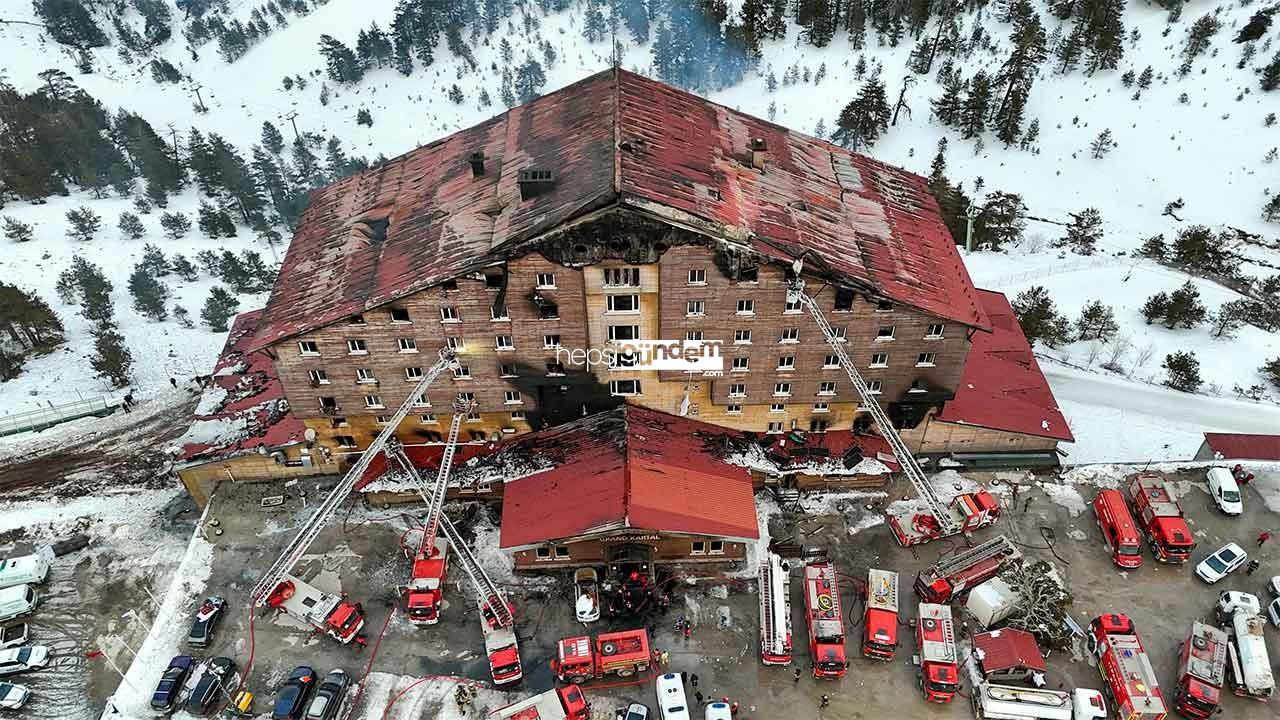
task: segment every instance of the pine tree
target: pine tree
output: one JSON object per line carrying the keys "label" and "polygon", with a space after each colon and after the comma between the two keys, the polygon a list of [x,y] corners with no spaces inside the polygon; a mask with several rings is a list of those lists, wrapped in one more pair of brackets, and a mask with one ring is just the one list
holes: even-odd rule
{"label": "pine tree", "polygon": [[1070,322],[1059,314],[1053,301],[1043,286],[1034,286],[1019,294],[1012,304],[1012,308],[1025,335],[1032,344],[1039,341],[1050,347],[1055,347],[1068,341]]}
{"label": "pine tree", "polygon": [[143,268],[150,274],[157,277],[162,277],[168,274],[170,266],[161,249],[149,243],[144,246],[142,258],[137,266]]}
{"label": "pine tree", "polygon": [[1091,156],[1095,159],[1101,159],[1111,151],[1116,144],[1109,129],[1104,129],[1090,145]]}
{"label": "pine tree", "polygon": [[1164,318],[1164,323],[1167,328],[1172,329],[1179,324],[1188,329],[1204,321],[1207,316],[1207,310],[1200,300],[1199,290],[1189,280],[1168,296],[1168,304],[1165,309]]}
{"label": "pine tree", "polygon": [[1190,393],[1196,392],[1202,384],[1200,373],[1200,364],[1194,352],[1176,351],[1166,356],[1161,366],[1168,372],[1163,384],[1174,389]]}
{"label": "pine tree", "polygon": [[135,213],[125,211],[120,214],[117,226],[123,237],[135,240],[141,238],[145,233],[145,227],[140,219]]}
{"label": "pine tree", "polygon": [[1168,310],[1170,301],[1169,294],[1164,292],[1160,292],[1148,297],[1140,311],[1147,325],[1151,325],[1154,321],[1164,318]]}
{"label": "pine tree", "polygon": [[643,44],[649,41],[650,37],[651,19],[648,4],[645,0],[625,0],[618,3],[618,9],[623,23],[637,44]]}
{"label": "pine tree", "polygon": [[1220,22],[1214,14],[1207,13],[1194,22],[1188,30],[1188,34],[1183,53],[1184,58],[1189,62],[1196,57],[1202,54],[1208,47],[1212,38],[1220,28]]}
{"label": "pine tree", "polygon": [[1265,377],[1273,386],[1280,389],[1280,356],[1269,360],[1262,366],[1257,371]]}
{"label": "pine tree", "polygon": [[201,201],[200,205],[197,212],[197,226],[201,232],[211,239],[216,239],[222,236],[223,223],[220,216],[220,211],[206,201]]}
{"label": "pine tree", "polygon": [[948,74],[943,83],[942,95],[932,101],[932,109],[935,116],[944,126],[955,127],[959,125],[963,112],[964,104],[962,96],[966,89],[965,84],[959,72],[955,71]]}
{"label": "pine tree", "polygon": [[1210,318],[1211,327],[1210,334],[1216,338],[1233,338],[1238,330],[1249,321],[1253,314],[1253,301],[1243,298],[1224,303]]}
{"label": "pine tree", "polygon": [[1280,193],[1277,193],[1267,200],[1262,209],[1262,215],[1264,219],[1269,222],[1280,221]]}
{"label": "pine tree", "polygon": [[982,133],[986,128],[986,120],[990,109],[991,93],[990,81],[986,73],[980,70],[973,77],[969,83],[968,93],[961,110],[960,127],[964,138],[972,138]]}
{"label": "pine tree", "polygon": [[451,87],[448,93],[448,97],[450,101],[456,104],[461,104],[465,101],[465,97],[461,88],[455,83]]}
{"label": "pine tree", "polygon": [[881,134],[887,130],[890,113],[883,84],[878,77],[873,77],[862,86],[857,97],[848,103],[842,111],[837,121],[837,128],[832,134],[832,140],[846,147],[857,149],[872,146]]}
{"label": "pine tree", "polygon": [[220,263],[220,259],[217,253],[207,249],[198,251],[195,257],[201,268],[207,274],[215,276],[219,275]]}
{"label": "pine tree", "polygon": [[1069,247],[1081,255],[1091,255],[1095,252],[1097,243],[1103,236],[1102,221],[1099,211],[1094,208],[1088,208],[1077,214],[1071,214],[1072,221],[1067,225],[1065,236],[1053,243],[1054,247]]}
{"label": "pine tree", "polygon": [[44,21],[45,28],[56,42],[78,49],[106,46],[108,42],[107,37],[88,10],[88,5],[78,0],[34,0],[33,4],[36,11]]}
{"label": "pine tree", "polygon": [[1020,149],[1025,150],[1032,150],[1035,142],[1038,138],[1039,132],[1039,120],[1034,118],[1023,135],[1019,145]]}
{"label": "pine tree", "polygon": [[113,324],[96,327],[93,332],[94,338],[95,354],[90,361],[93,368],[98,376],[106,378],[117,388],[126,387],[129,383],[133,356],[124,343],[124,339]]}
{"label": "pine tree", "polygon": [[[364,108],[357,111],[356,119],[357,125],[361,125],[369,127],[372,127],[373,123],[370,111]],[[487,93],[484,93],[484,97],[487,98]]]}
{"label": "pine tree", "polygon": [[1268,92],[1275,89],[1280,86],[1280,51],[1277,51],[1269,63],[1262,69],[1261,74],[1260,84],[1263,90]]}
{"label": "pine tree", "polygon": [[525,61],[517,69],[515,79],[515,89],[521,104],[526,104],[539,96],[541,89],[546,83],[545,74],[540,63],[527,54]]}
{"label": "pine tree", "polygon": [[219,258],[218,277],[229,286],[232,291],[238,294],[253,291],[255,284],[255,280],[239,257],[229,251],[224,250]]}
{"label": "pine tree", "polygon": [[1059,72],[1065,73],[1075,68],[1079,62],[1085,49],[1085,24],[1078,21],[1070,33],[1058,44],[1055,53],[1059,63]]}
{"label": "pine tree", "polygon": [[81,305],[81,315],[91,322],[99,326],[114,323],[114,310],[111,297],[113,286],[106,278],[99,267],[76,255],[72,260],[71,273],[76,288],[75,293],[78,297]]}
{"label": "pine tree", "polygon": [[170,261],[168,266],[170,271],[184,281],[189,282],[196,281],[198,274],[196,267],[183,254],[175,254]]}
{"label": "pine tree", "polygon": [[81,206],[72,210],[67,211],[65,215],[69,223],[67,234],[71,239],[83,242],[91,241],[101,227],[101,218],[88,207]]}
{"label": "pine tree", "polygon": [[1004,88],[1003,94],[995,113],[995,120],[998,136],[1008,147],[1016,142],[1021,131],[1022,116],[1039,66],[1047,56],[1045,34],[1038,15],[1028,9],[1017,14],[1011,39],[1013,50],[995,78],[995,84]]}
{"label": "pine tree", "polygon": [[589,0],[587,6],[583,27],[583,35],[589,43],[600,42],[608,33],[608,26],[597,2]]}
{"label": "pine tree", "polygon": [[1020,194],[996,191],[989,194],[974,218],[974,230],[975,244],[998,251],[1006,245],[1019,242],[1025,229],[1025,216],[1027,208]]}
{"label": "pine tree", "polygon": [[170,293],[168,286],[156,279],[149,268],[140,263],[136,266],[129,279],[129,289],[133,299],[133,306],[136,311],[152,320],[159,321],[167,318],[167,310],[166,306]]}
{"label": "pine tree", "polygon": [[1092,300],[1083,307],[1079,318],[1076,322],[1076,339],[1083,341],[1095,340],[1104,342],[1108,341],[1118,332],[1119,328],[1114,316],[1114,312],[1112,308],[1098,300]]}
{"label": "pine tree", "polygon": [[240,304],[237,298],[220,286],[214,286],[204,304],[201,311],[201,317],[204,322],[213,332],[226,332],[228,328],[228,320],[236,313]]}
{"label": "pine tree", "polygon": [[148,215],[151,213],[152,207],[151,203],[144,197],[139,196],[134,198],[133,206],[139,215]]}
{"label": "pine tree", "polygon": [[353,51],[338,40],[327,34],[322,34],[319,39],[319,50],[326,62],[326,71],[329,78],[336,82],[347,84],[357,83],[362,79],[364,72],[364,67]]}
{"label": "pine tree", "polygon": [[4,216],[4,233],[6,238],[14,242],[28,242],[32,240],[34,236],[33,228],[31,224],[22,222],[9,216]]}
{"label": "pine tree", "polygon": [[191,227],[191,222],[187,216],[180,212],[167,212],[161,215],[160,223],[165,232],[166,237],[172,240],[177,240],[185,236],[189,231]]}
{"label": "pine tree", "polygon": [[194,326],[193,322],[190,317],[189,311],[184,307],[180,305],[174,305],[172,312],[175,320],[183,327],[188,329]]}
{"label": "pine tree", "polygon": [[279,156],[283,150],[284,142],[282,134],[273,124],[268,121],[264,121],[261,133],[262,146],[274,155]]}

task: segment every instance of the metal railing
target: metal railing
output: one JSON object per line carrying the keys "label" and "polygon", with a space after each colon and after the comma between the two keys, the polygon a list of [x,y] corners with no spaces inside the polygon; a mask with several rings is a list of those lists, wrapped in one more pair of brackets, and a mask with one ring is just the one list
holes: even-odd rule
{"label": "metal railing", "polygon": [[104,414],[120,406],[120,400],[103,395],[97,398],[77,401],[60,405],[54,405],[30,411],[0,416],[0,436],[35,430],[41,430],[71,420],[93,415]]}

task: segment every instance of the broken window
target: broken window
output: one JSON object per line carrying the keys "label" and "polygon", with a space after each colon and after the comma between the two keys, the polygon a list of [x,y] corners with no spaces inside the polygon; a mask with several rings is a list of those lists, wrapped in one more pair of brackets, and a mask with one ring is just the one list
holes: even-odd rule
{"label": "broken window", "polygon": [[500,272],[492,272],[490,273],[485,273],[485,285],[486,289],[493,290],[501,289],[504,285],[504,274]]}
{"label": "broken window", "polygon": [[628,396],[641,394],[640,381],[636,379],[629,379],[627,380],[613,380],[609,381],[610,393],[615,396]]}
{"label": "broken window", "polygon": [[809,424],[809,431],[817,433],[826,432],[829,425],[829,421],[823,418],[811,418]]}
{"label": "broken window", "polygon": [[706,545],[705,541],[692,541],[690,554],[698,555],[706,553]]}
{"label": "broken window", "polygon": [[633,267],[624,267],[622,268],[603,268],[604,287],[640,287],[639,268]]}
{"label": "broken window", "polygon": [[443,441],[443,436],[440,432],[434,431],[428,431],[426,434],[426,439],[430,442],[434,442],[438,443]]}
{"label": "broken window", "polygon": [[411,322],[409,311],[407,309],[399,308],[392,308],[390,311],[391,322],[396,323],[407,323]]}
{"label": "broken window", "polygon": [[350,325],[365,325],[366,323],[365,318],[361,314],[357,314],[352,316],[347,320]]}
{"label": "broken window", "polygon": [[516,364],[500,364],[500,376],[505,378],[516,377],[517,375]]}
{"label": "broken window", "polygon": [[570,557],[569,546],[555,546],[555,557],[558,559],[566,559]]}
{"label": "broken window", "polygon": [[346,427],[349,425],[346,418],[347,417],[338,416],[331,418],[331,427],[335,428],[342,427]]}
{"label": "broken window", "polygon": [[835,293],[834,306],[834,311],[852,311],[855,295],[853,289],[838,288]]}
{"label": "broken window", "polygon": [[320,406],[323,412],[331,413],[339,408],[335,397],[329,396],[322,396],[318,398]]}
{"label": "broken window", "polygon": [[739,279],[742,282],[758,282],[758,267],[752,267],[750,268],[744,268],[740,270]]}
{"label": "broken window", "polygon": [[535,556],[537,560],[549,560],[551,557],[551,548],[545,547],[539,547],[535,549]]}
{"label": "broken window", "polygon": [[558,319],[559,317],[557,304],[552,303],[546,303],[539,305],[539,319]]}
{"label": "broken window", "polygon": [[510,321],[506,305],[502,305],[500,306],[494,306],[490,307],[491,320],[496,321]]}
{"label": "broken window", "polygon": [[846,342],[846,327],[836,327],[832,329],[832,333],[835,339],[839,342]]}
{"label": "broken window", "polygon": [[348,448],[352,448],[356,447],[356,441],[354,437],[349,435],[335,435],[335,440],[340,447]]}
{"label": "broken window", "polygon": [[325,384],[329,384],[330,381],[327,379],[327,375],[325,371],[321,369],[309,370],[308,373],[311,386],[316,386]]}
{"label": "broken window", "polygon": [[920,393],[927,392],[927,387],[922,379],[915,379],[908,390],[909,393]]}
{"label": "broken window", "polygon": [[711,540],[709,543],[709,554],[722,554],[724,551],[724,542],[720,540]]}
{"label": "broken window", "polygon": [[415,407],[430,407],[431,405],[429,399],[425,393],[421,393],[414,397],[412,405]]}
{"label": "broken window", "polygon": [[893,308],[892,302],[887,300],[878,300],[877,305],[876,312],[892,312]]}
{"label": "broken window", "polygon": [[892,325],[888,326],[882,326],[878,329],[876,341],[888,341],[894,339],[895,330],[895,326]]}
{"label": "broken window", "polygon": [[441,286],[444,291],[449,292],[458,290],[458,283],[456,279],[450,279],[442,282]]}
{"label": "broken window", "polygon": [[556,361],[550,361],[546,363],[547,373],[548,376],[565,376],[565,369],[563,363]]}
{"label": "broken window", "polygon": [[463,349],[465,345],[465,340],[460,336],[446,336],[446,346],[456,351],[459,351]]}
{"label": "broken window", "polygon": [[526,415],[525,411],[521,410],[517,410],[510,413],[510,417],[512,421],[521,421],[526,419]]}

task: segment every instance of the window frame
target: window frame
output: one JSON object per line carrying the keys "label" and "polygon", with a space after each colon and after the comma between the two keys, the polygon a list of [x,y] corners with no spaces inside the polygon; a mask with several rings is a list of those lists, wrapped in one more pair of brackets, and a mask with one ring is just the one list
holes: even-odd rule
{"label": "window frame", "polygon": [[[620,293],[614,294],[606,295],[606,308],[605,312],[609,314],[636,314],[640,313],[639,293]],[[617,309],[618,298],[630,298],[631,309]]]}
{"label": "window frame", "polygon": [[348,349],[348,355],[368,355],[367,343],[363,338],[349,338],[346,340]]}
{"label": "window frame", "polygon": [[[636,266],[625,266],[621,267],[610,267],[602,268],[602,287],[607,288],[629,288],[641,286],[640,272],[640,268]],[[611,282],[611,275],[612,275],[622,282]]]}
{"label": "window frame", "polygon": [[[946,325],[943,323],[933,323],[928,326],[924,339],[929,340],[941,340],[945,338],[945,333]],[[934,331],[936,327],[937,332]]]}
{"label": "window frame", "polygon": [[[639,324],[619,325],[611,324],[607,326],[606,334],[609,342],[618,343],[627,342],[631,342],[640,340],[640,328]],[[630,331],[631,337],[616,337],[615,331],[620,328],[625,328]]]}
{"label": "window frame", "polygon": [[372,369],[361,367],[356,369],[356,380],[357,384],[378,384],[378,381]]}
{"label": "window frame", "polygon": [[404,368],[404,373],[406,381],[413,382],[420,381],[425,373],[420,366],[408,366]]}
{"label": "window frame", "polygon": [[753,298],[739,298],[736,302],[736,307],[735,314],[741,316],[753,316],[755,315]]}
{"label": "window frame", "polygon": [[[871,360],[867,368],[875,369],[888,368],[890,354],[887,352],[877,352],[872,354]],[[876,361],[879,357],[880,361]]]}
{"label": "window frame", "polygon": [[837,383],[834,381],[821,381],[816,395],[826,397],[831,397],[837,395]]}
{"label": "window frame", "polygon": [[365,409],[384,409],[386,406],[380,395],[364,395]]}
{"label": "window frame", "polygon": [[555,274],[554,272],[542,272],[535,275],[535,289],[556,289]]}
{"label": "window frame", "polygon": [[728,403],[725,409],[725,413],[729,415],[741,415],[743,411],[742,410],[742,405],[739,403]]}
{"label": "window frame", "polygon": [[460,315],[456,306],[450,305],[445,305],[440,307],[441,323],[450,324],[459,323],[461,322]]}
{"label": "window frame", "polygon": [[799,327],[784,327],[781,331],[779,339],[779,344],[797,344],[800,342],[799,337]]}
{"label": "window frame", "polygon": [[459,364],[457,367],[453,368],[453,378],[457,380],[466,379],[471,379],[474,377],[471,373],[469,364]]}
{"label": "window frame", "polygon": [[331,384],[331,382],[328,378],[325,370],[321,368],[311,369],[307,371],[310,384],[317,386]]}
{"label": "window frame", "polygon": [[317,357],[321,355],[317,341],[313,340],[298,340],[299,355],[303,356],[312,357]]}
{"label": "window frame", "polygon": [[727,396],[731,398],[743,398],[747,396],[746,387],[746,383],[730,383]]}
{"label": "window frame", "polygon": [[561,336],[559,333],[543,334],[543,349],[558,349],[563,347],[561,344]]}
{"label": "window frame", "polygon": [[[610,396],[625,397],[635,396],[643,394],[640,379],[634,378],[617,379],[609,380]],[[633,389],[629,392],[624,392],[620,390],[623,383],[629,383]]]}
{"label": "window frame", "polygon": [[399,337],[397,340],[397,353],[412,354],[418,352],[416,341],[416,338],[408,337]]}
{"label": "window frame", "polygon": [[[895,339],[896,331],[896,325],[881,325],[878,328],[874,342],[890,342]],[[888,333],[884,334],[887,329]]]}
{"label": "window frame", "polygon": [[495,352],[511,352],[515,350],[513,336],[509,334],[499,334],[494,336],[495,348]]}
{"label": "window frame", "polygon": [[[390,322],[393,324],[412,324],[412,318],[407,308],[393,308],[395,307],[389,309]],[[399,320],[396,316],[397,313],[403,313],[404,318]]]}
{"label": "window frame", "polygon": [[702,286],[707,284],[706,277],[706,272],[705,268],[692,268],[688,270],[687,283],[685,284],[692,286]]}
{"label": "window frame", "polygon": [[705,300],[688,300],[686,303],[686,317],[705,317]]}
{"label": "window frame", "polygon": [[780,382],[775,382],[773,393],[773,397],[790,397],[792,393],[792,383],[789,381],[784,381]]}
{"label": "window frame", "polygon": [[749,362],[750,358],[746,356],[741,356],[737,357],[732,357],[732,363],[731,372],[738,372],[740,373],[749,371]]}
{"label": "window frame", "polygon": [[779,402],[777,403],[770,403],[769,413],[786,413],[786,402]]}
{"label": "window frame", "polygon": [[789,356],[779,356],[776,370],[779,372],[794,372],[796,367],[795,364],[795,358],[794,354]]}
{"label": "window frame", "polygon": [[919,353],[916,362],[915,367],[931,368],[936,366],[937,353],[928,351]]}

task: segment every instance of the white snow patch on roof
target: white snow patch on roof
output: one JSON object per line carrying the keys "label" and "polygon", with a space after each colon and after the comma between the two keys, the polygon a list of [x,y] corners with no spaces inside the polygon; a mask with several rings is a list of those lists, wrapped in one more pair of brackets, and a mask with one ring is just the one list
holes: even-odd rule
{"label": "white snow patch on roof", "polygon": [[217,385],[212,385],[203,392],[199,403],[194,412],[194,416],[203,417],[212,415],[220,410],[227,398],[228,394],[227,390]]}
{"label": "white snow patch on roof", "polygon": [[247,418],[243,417],[231,418],[202,419],[194,421],[186,433],[175,442],[179,447],[188,444],[200,444],[214,446],[225,446],[245,436],[248,427]]}

